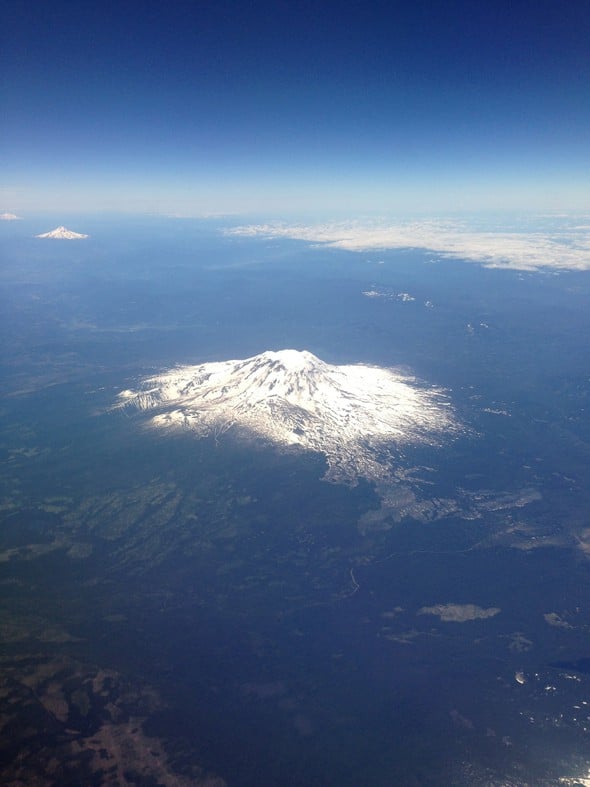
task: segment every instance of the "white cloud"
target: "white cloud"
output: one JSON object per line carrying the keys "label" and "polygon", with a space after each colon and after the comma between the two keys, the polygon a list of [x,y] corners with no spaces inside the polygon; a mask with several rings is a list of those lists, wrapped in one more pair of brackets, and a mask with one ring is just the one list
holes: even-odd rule
{"label": "white cloud", "polygon": [[22,217],[16,215],[12,213],[6,212],[0,214],[0,220],[3,221],[8,221],[21,220]]}
{"label": "white cloud", "polygon": [[257,237],[299,239],[336,248],[357,252],[375,250],[418,248],[431,250],[440,256],[470,260],[488,267],[533,271],[549,268],[557,270],[590,270],[590,228],[584,224],[573,226],[563,222],[561,228],[542,229],[531,231],[484,231],[473,229],[463,223],[433,220],[425,220],[398,224],[349,222],[307,225],[263,224],[236,227],[226,232],[230,235]]}
{"label": "white cloud", "polygon": [[473,604],[438,604],[430,607],[422,607],[418,612],[419,615],[433,615],[437,616],[444,622],[463,622],[481,619],[485,619],[493,617],[502,611],[498,607],[483,608]]}

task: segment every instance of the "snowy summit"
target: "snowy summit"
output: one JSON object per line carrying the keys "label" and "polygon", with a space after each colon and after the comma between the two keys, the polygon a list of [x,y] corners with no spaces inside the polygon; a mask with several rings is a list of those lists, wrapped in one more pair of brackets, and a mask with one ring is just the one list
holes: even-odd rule
{"label": "snowy summit", "polygon": [[38,238],[61,239],[73,240],[74,239],[83,239],[88,238],[88,235],[74,232],[68,229],[64,226],[60,226],[49,232],[35,236]]}
{"label": "snowy summit", "polygon": [[155,412],[150,424],[160,428],[182,427],[192,429],[199,436],[220,435],[228,431],[241,438],[257,438],[279,447],[288,447],[323,453],[328,461],[327,479],[354,483],[361,476],[375,481],[389,479],[393,471],[391,461],[405,444],[439,444],[443,437],[461,430],[442,391],[419,384],[415,379],[390,369],[364,365],[329,365],[307,351],[283,350],[264,352],[251,358],[180,367],[145,380],[139,389],[122,391],[118,397],[118,406],[131,406]]}

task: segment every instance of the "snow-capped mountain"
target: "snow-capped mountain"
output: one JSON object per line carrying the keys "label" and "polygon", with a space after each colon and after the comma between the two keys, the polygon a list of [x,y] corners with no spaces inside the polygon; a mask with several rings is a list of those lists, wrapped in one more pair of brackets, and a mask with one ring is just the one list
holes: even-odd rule
{"label": "snow-capped mountain", "polygon": [[88,238],[88,235],[74,232],[68,229],[64,226],[60,226],[49,232],[37,235],[36,238],[61,239],[65,239],[69,240],[78,239],[83,239]]}
{"label": "snow-capped mountain", "polygon": [[308,351],[282,350],[264,352],[251,358],[179,367],[144,381],[139,389],[122,391],[118,397],[118,406],[134,406],[142,410],[155,411],[150,424],[159,428],[183,427],[192,429],[199,435],[219,435],[231,429],[236,436],[260,438],[279,447],[295,447],[325,454],[329,467],[326,477],[330,480],[354,482],[361,476],[374,480],[387,480],[393,471],[391,462],[404,445],[419,443],[439,444],[444,437],[460,431],[460,427],[442,391],[419,384],[415,379],[390,369],[364,365],[329,365]]}
{"label": "snow-capped mountain", "polygon": [[4,213],[0,213],[0,221],[16,221],[21,220],[21,217],[15,214],[8,212],[2,212]]}

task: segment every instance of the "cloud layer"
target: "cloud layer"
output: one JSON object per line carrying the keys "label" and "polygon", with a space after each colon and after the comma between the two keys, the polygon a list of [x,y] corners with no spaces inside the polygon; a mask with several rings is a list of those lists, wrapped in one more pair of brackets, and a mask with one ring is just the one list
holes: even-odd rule
{"label": "cloud layer", "polygon": [[484,231],[473,229],[464,223],[430,220],[404,223],[331,223],[312,225],[260,224],[237,227],[227,231],[229,235],[256,237],[298,239],[341,249],[358,252],[376,250],[418,248],[430,250],[442,257],[452,257],[476,262],[488,267],[534,271],[549,268],[559,270],[590,270],[590,223],[573,224],[567,223],[556,229],[527,231]]}

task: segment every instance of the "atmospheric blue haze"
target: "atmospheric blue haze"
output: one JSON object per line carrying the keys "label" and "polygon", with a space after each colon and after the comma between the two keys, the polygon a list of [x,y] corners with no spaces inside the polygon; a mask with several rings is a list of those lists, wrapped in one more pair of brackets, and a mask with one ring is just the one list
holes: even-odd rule
{"label": "atmospheric blue haze", "polygon": [[[2,349],[0,356],[0,589],[0,780],[7,784],[177,784],[182,787],[539,786],[587,784],[590,777],[590,568],[589,285],[590,251],[590,12],[581,0],[326,2],[24,2],[5,6],[1,23],[0,282]],[[243,441],[233,428],[205,436],[149,429],[151,413],[115,408],[120,394],[175,366],[237,359],[288,348],[310,351],[328,363],[390,366],[443,393],[462,428],[433,445],[387,446],[388,482],[327,483],[325,455]],[[66,241],[36,238],[60,224],[89,237]]]}
{"label": "atmospheric blue haze", "polygon": [[[224,235],[225,222],[142,217],[125,220],[79,216],[88,240],[38,240],[36,221],[3,222],[2,330],[5,338],[0,363],[2,386],[0,554],[0,657],[2,782],[8,784],[178,784],[184,787],[342,787],[402,785],[480,787],[577,785],[590,773],[588,692],[590,611],[588,511],[590,507],[589,349],[590,315],[588,272],[490,270],[472,261],[444,259],[417,249],[354,253],[295,240]],[[364,363],[396,368],[443,389],[465,431],[444,436],[439,446],[403,446],[386,460],[397,480],[383,489],[365,478],[351,486],[321,481],[327,465],[321,453],[278,451],[271,446],[241,442],[231,431],[207,437],[147,429],[151,413],[112,409],[121,391],[176,365],[245,358],[269,349],[306,349],[332,364]]]}

